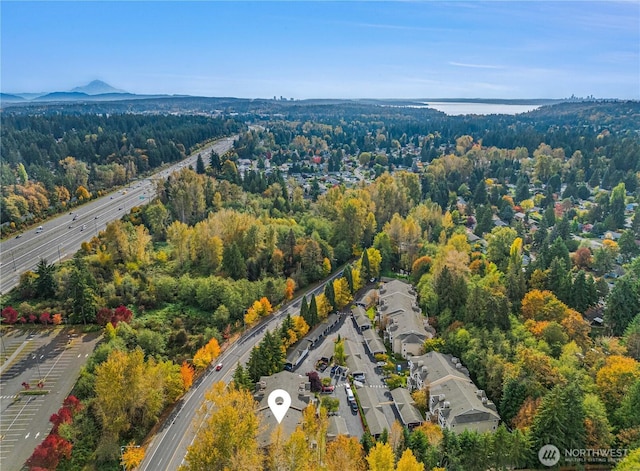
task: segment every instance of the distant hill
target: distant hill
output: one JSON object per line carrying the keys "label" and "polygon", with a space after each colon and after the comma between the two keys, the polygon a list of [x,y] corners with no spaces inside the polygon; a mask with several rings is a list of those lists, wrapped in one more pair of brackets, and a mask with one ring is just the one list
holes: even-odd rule
{"label": "distant hill", "polygon": [[11,94],[4,93],[0,93],[0,101],[7,102],[21,102],[25,101],[25,99],[19,96]]}
{"label": "distant hill", "polygon": [[122,93],[127,94],[126,90],[117,89],[106,83],[102,81],[98,80],[94,80],[88,84],[83,86],[73,88],[70,92],[74,93],[75,92],[81,93],[89,95],[96,95],[116,93]]}

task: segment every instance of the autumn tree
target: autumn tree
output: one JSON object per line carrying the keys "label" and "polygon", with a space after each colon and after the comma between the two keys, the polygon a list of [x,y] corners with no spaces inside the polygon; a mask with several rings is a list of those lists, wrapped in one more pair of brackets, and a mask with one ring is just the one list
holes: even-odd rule
{"label": "autumn tree", "polygon": [[213,385],[205,394],[206,400],[200,410],[197,418],[198,430],[195,440],[188,448],[184,464],[179,468],[183,471],[209,470],[214,471],[224,471],[232,469],[254,470],[258,471],[262,469],[262,459],[257,440],[259,429],[259,420],[256,413],[256,404],[251,393],[247,391],[227,388],[221,381]]}
{"label": "autumn tree", "polygon": [[389,444],[385,444],[378,442],[369,452],[366,458],[370,471],[394,471],[394,453]]}
{"label": "autumn tree", "polygon": [[337,470],[365,471],[366,467],[362,445],[358,441],[356,437],[348,437],[344,435],[338,435],[335,440],[328,444],[325,460],[328,469]]}
{"label": "autumn tree", "polygon": [[134,469],[139,466],[143,459],[145,455],[145,451],[143,447],[134,445],[134,442],[130,442],[125,448],[125,450],[122,456],[121,462],[125,470],[129,471]]}
{"label": "autumn tree", "polygon": [[192,366],[185,362],[183,362],[180,371],[181,376],[183,383],[184,391],[188,391],[193,383],[194,374],[194,370]]}
{"label": "autumn tree", "polygon": [[631,358],[619,355],[611,355],[606,360],[604,366],[597,371],[596,379],[597,390],[609,413],[613,413],[620,403],[631,385],[640,378],[640,364],[635,360]]}
{"label": "autumn tree", "polygon": [[203,369],[207,367],[219,356],[220,352],[220,348],[218,342],[216,338],[211,338],[209,342],[195,353],[193,360],[193,364],[197,367],[195,368]]}
{"label": "autumn tree", "polygon": [[418,462],[410,449],[406,449],[398,461],[396,469],[398,471],[424,471],[424,465]]}

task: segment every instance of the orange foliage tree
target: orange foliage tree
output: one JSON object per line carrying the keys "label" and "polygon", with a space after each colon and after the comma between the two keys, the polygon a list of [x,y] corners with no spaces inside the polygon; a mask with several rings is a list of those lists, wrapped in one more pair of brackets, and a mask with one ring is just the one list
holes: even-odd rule
{"label": "orange foliage tree", "polygon": [[183,385],[185,391],[189,390],[193,382],[194,372],[193,367],[183,361],[180,372],[182,377]]}

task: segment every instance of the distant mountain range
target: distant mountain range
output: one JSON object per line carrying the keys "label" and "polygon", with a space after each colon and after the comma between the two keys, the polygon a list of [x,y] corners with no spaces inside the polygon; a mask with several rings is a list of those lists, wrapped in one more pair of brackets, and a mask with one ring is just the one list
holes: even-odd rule
{"label": "distant mountain range", "polygon": [[12,104],[42,102],[58,102],[81,101],[108,101],[132,99],[153,98],[166,97],[171,95],[141,95],[130,93],[124,90],[118,89],[100,80],[94,80],[86,85],[73,88],[72,90],[68,91],[45,92],[39,93],[16,93],[12,94],[0,93],[0,103]]}

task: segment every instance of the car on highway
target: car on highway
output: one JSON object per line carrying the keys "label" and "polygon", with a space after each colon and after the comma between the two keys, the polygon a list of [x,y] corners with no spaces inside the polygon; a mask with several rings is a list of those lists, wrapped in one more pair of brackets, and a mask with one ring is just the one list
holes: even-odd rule
{"label": "car on highway", "polygon": [[223,368],[223,364],[222,363],[218,363],[215,368],[215,371],[219,371]]}
{"label": "car on highway", "polygon": [[36,230],[36,234],[38,234],[42,232],[43,232],[43,226],[38,226],[38,228]]}

